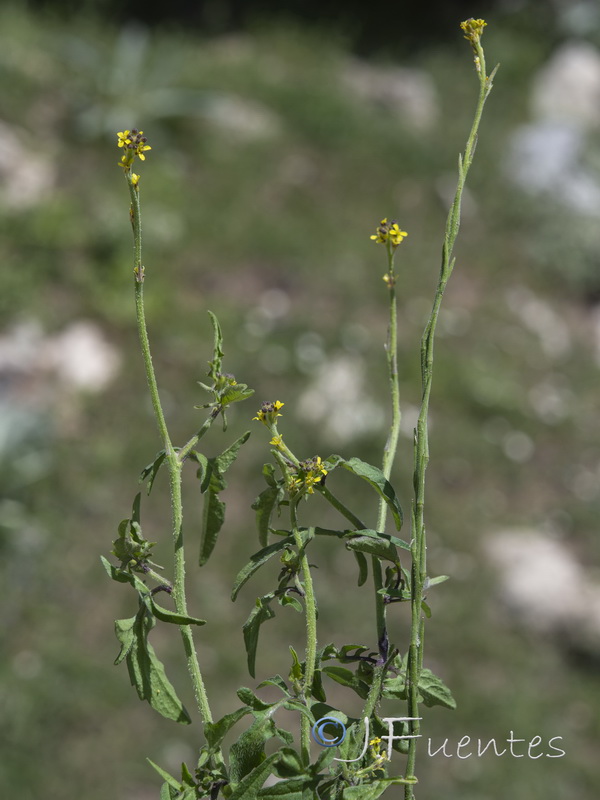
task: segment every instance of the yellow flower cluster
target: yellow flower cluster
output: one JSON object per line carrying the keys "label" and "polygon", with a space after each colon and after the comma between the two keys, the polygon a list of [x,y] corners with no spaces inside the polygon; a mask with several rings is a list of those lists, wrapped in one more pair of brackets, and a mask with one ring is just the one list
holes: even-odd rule
{"label": "yellow flower cluster", "polygon": [[389,221],[385,217],[380,223],[375,234],[370,236],[370,239],[378,243],[385,243],[390,241],[393,247],[397,247],[408,234],[400,229],[398,223],[394,220]]}
{"label": "yellow flower cluster", "polygon": [[262,404],[261,408],[253,419],[261,422],[268,427],[276,423],[276,418],[282,416],[279,411],[283,406],[285,404],[279,401],[271,402],[266,401]]}
{"label": "yellow flower cluster", "polygon": [[152,149],[147,143],[147,138],[143,135],[143,131],[135,129],[121,131],[117,133],[118,141],[117,143],[119,148],[124,148],[124,152],[121,158],[120,165],[125,169],[129,169],[137,155],[143,162],[145,159],[145,152]]}
{"label": "yellow flower cluster", "polygon": [[474,46],[478,45],[483,33],[483,28],[488,24],[482,19],[476,19],[470,18],[460,23],[460,27],[465,35],[464,38],[466,39]]}
{"label": "yellow flower cluster", "polygon": [[369,741],[371,751],[371,755],[374,761],[370,768],[374,770],[380,768],[384,762],[388,760],[387,754],[385,750],[378,750],[378,747],[382,742],[381,738],[377,737]]}
{"label": "yellow flower cluster", "polygon": [[289,494],[295,494],[303,490],[309,494],[313,494],[315,485],[321,482],[328,473],[319,455],[299,463],[300,474],[291,479],[288,485]]}

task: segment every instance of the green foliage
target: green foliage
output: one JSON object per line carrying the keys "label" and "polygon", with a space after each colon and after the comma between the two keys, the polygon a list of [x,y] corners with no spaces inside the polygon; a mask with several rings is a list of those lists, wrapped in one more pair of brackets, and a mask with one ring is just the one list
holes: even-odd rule
{"label": "green foliage", "polygon": [[251,432],[247,432],[237,440],[218,457],[207,459],[206,466],[198,471],[198,477],[202,479],[201,491],[206,493],[202,520],[199,565],[203,566],[208,560],[217,542],[217,538],[225,519],[225,504],[218,495],[227,488],[227,484],[224,478],[225,473],[235,460],[241,447],[249,438]]}
{"label": "green foliage", "polygon": [[159,661],[153,648],[148,639],[148,634],[155,623],[143,605],[135,617],[115,621],[115,632],[121,644],[121,650],[115,661],[116,665],[126,660],[131,682],[141,700],[146,700],[161,715],[178,723],[191,724],[191,718],[176,694],[175,690],[166,675],[163,664]]}

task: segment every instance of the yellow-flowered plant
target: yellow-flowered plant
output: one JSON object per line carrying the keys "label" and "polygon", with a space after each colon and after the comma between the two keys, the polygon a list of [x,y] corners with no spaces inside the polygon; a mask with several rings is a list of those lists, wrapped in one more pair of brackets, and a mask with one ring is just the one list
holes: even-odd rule
{"label": "yellow-flowered plant", "polygon": [[385,217],[380,223],[375,234],[369,238],[377,243],[389,243],[394,247],[398,246],[408,234],[399,227],[397,221],[393,220],[389,221]]}
{"label": "yellow-flowered plant", "polygon": [[464,38],[468,40],[474,46],[479,44],[484,28],[488,24],[482,19],[477,19],[471,18],[460,23],[460,27],[464,33]]}
{"label": "yellow-flowered plant", "polygon": [[[117,143],[119,148],[123,148],[124,152],[119,165],[128,171],[137,156],[143,162],[146,157],[144,153],[152,149],[147,143],[147,138],[143,135],[143,131],[135,129],[122,131],[117,133],[118,141]],[[139,182],[139,176],[134,176],[136,177]]]}
{"label": "yellow-flowered plant", "polygon": [[[160,468],[168,471],[171,503],[173,560],[169,579],[150,558],[153,544],[143,536],[140,493],[136,496],[130,517],[121,523],[111,551],[117,563],[102,559],[107,572],[114,581],[132,586],[137,595],[133,617],[116,621],[115,628],[121,647],[116,663],[125,661],[139,696],[165,717],[180,723],[192,722],[147,637],[158,621],[178,626],[205,738],[195,766],[182,765],[181,780],[153,764],[164,781],[160,797],[169,800],[264,800],[276,796],[343,800],[380,797],[390,785],[403,785],[405,800],[413,800],[422,703],[455,707],[449,689],[424,664],[424,615],[431,613],[424,594],[445,578],[427,576],[425,516],[425,473],[428,462],[428,414],[433,372],[433,344],[443,292],[454,267],[453,249],[459,229],[461,197],[474,152],[481,114],[496,70],[488,76],[480,41],[485,21],[469,19],[460,27],[474,49],[480,88],[474,121],[460,165],[457,188],[446,226],[438,288],[421,343],[421,405],[414,438],[414,464],[411,533],[402,540],[397,535],[403,523],[402,509],[391,481],[401,422],[398,360],[395,256],[407,234],[395,219],[383,218],[370,240],[385,246],[388,270],[384,276],[389,304],[389,324],[386,357],[391,399],[391,421],[380,468],[353,457],[315,455],[301,461],[287,445],[277,426],[284,403],[279,400],[263,402],[253,419],[267,427],[273,461],[262,468],[267,486],[254,502],[260,549],[236,576],[232,596],[233,600],[252,575],[277,554],[281,567],[275,588],[257,599],[242,630],[249,671],[254,678],[260,625],[275,616],[274,605],[289,606],[304,615],[306,627],[304,658],[291,646],[292,662],[287,681],[280,675],[264,681],[282,696],[266,701],[247,688],[237,692],[243,707],[214,721],[192,631],[205,623],[187,611],[182,494],[182,471],[193,463],[205,499],[199,534],[199,566],[203,566],[211,556],[224,522],[225,505],[220,495],[226,489],[225,474],[251,433],[244,433],[217,456],[205,456],[196,447],[220,415],[225,423],[225,410],[254,392],[223,369],[223,338],[217,318],[209,311],[215,336],[207,383],[199,383],[212,399],[196,407],[207,411],[205,421],[185,444],[174,446],[163,410],[150,351],[143,296],[146,273],[141,258],[140,176],[131,170],[136,157],[143,162],[150,147],[142,131],[134,128],[117,133],[117,143],[130,194],[130,216],[133,228],[135,307],[144,366],[162,449],[142,473],[149,494]],[[371,575],[375,625],[369,644],[317,645],[317,603],[307,551],[317,536],[340,544],[356,558],[361,586]],[[380,705],[384,697],[407,702],[408,740],[391,744],[407,757],[403,775],[387,776],[392,764],[382,744]],[[361,507],[357,514],[334,494],[335,471],[344,469],[367,483],[377,495],[377,514]],[[313,757],[311,745],[315,727],[324,721],[348,728],[339,742],[339,758]],[[317,494],[344,518],[339,530],[306,523],[304,500],[310,503]],[[326,703],[331,680],[357,692],[363,703],[362,712],[352,718]],[[410,640],[394,643],[388,629],[388,613],[393,603],[410,603]],[[299,748],[294,750],[295,736],[274,722],[279,709],[298,714]],[[225,755],[224,738],[240,719],[253,720]],[[366,718],[374,735],[361,753],[361,726]],[[159,592],[172,599],[170,609],[157,602]],[[284,743],[278,750],[264,746],[276,736]],[[278,778],[275,791],[264,784],[271,774]]]}

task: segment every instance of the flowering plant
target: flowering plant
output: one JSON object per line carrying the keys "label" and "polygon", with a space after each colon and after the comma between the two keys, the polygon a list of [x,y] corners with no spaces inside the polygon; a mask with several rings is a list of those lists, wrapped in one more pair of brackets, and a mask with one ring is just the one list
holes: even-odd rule
{"label": "flowering plant", "polygon": [[[232,590],[232,600],[257,571],[277,556],[281,565],[276,588],[258,598],[242,630],[249,673],[254,679],[260,627],[275,615],[274,605],[289,606],[306,617],[306,644],[303,658],[290,646],[292,661],[287,681],[280,674],[264,679],[256,688],[275,687],[280,698],[269,702],[249,688],[238,689],[239,707],[216,721],[213,717],[192,631],[206,623],[187,611],[182,496],[182,471],[193,463],[205,498],[200,535],[200,567],[208,562],[224,524],[225,505],[220,496],[225,487],[225,476],[251,432],[243,433],[215,457],[208,457],[196,447],[220,416],[225,430],[227,408],[252,396],[253,390],[223,370],[223,335],[217,318],[209,312],[215,336],[207,383],[200,384],[212,399],[196,407],[209,410],[204,422],[185,444],[174,446],[159,395],[145,319],[144,290],[146,276],[141,253],[140,176],[131,171],[137,157],[143,162],[151,148],[141,130],[133,129],[117,133],[123,171],[129,188],[134,242],[133,268],[136,316],[147,382],[163,449],[140,474],[149,495],[160,468],[168,471],[171,494],[173,556],[171,581],[151,559],[153,544],[144,537],[141,520],[141,493],[136,494],[130,517],[122,521],[111,552],[117,563],[102,559],[111,579],[131,586],[138,598],[134,615],[114,623],[121,648],[115,663],[125,662],[138,695],[166,718],[188,725],[192,721],[148,639],[157,622],[178,625],[204,735],[195,766],[184,765],[177,778],[152,763],[163,780],[160,800],[192,800],[199,798],[307,800],[375,800],[393,785],[403,785],[405,800],[415,798],[416,760],[422,705],[456,706],[451,694],[441,679],[424,666],[423,624],[431,612],[425,595],[447,576],[429,577],[426,564],[425,477],[429,459],[428,414],[433,372],[435,331],[444,290],[454,267],[453,249],[459,230],[461,197],[472,160],[483,107],[491,89],[495,69],[488,77],[480,40],[485,22],[469,19],[460,25],[474,51],[479,93],[473,124],[459,167],[458,184],[446,225],[439,282],[421,344],[421,406],[414,437],[414,486],[409,537],[399,538],[404,513],[390,480],[397,449],[401,415],[397,356],[396,253],[407,235],[396,220],[383,219],[370,239],[385,246],[387,270],[384,276],[389,306],[387,365],[391,399],[391,423],[380,467],[340,455],[298,457],[288,446],[278,425],[284,403],[279,400],[263,402],[253,419],[267,428],[273,461],[262,468],[266,486],[254,503],[260,548],[239,571]],[[371,580],[376,627],[371,644],[317,645],[317,602],[307,553],[315,537],[331,537],[345,547],[356,559],[359,587]],[[335,495],[335,471],[342,468],[369,485],[378,506],[375,529],[363,522],[364,511],[351,509]],[[303,524],[304,504],[318,494],[343,518],[344,528],[333,529]],[[410,638],[404,645],[391,639],[387,620],[391,604],[404,603],[410,608]],[[362,702],[362,713],[354,719],[327,702],[331,681],[356,693]],[[400,728],[388,729],[379,711],[383,697],[407,703]],[[299,737],[281,726],[278,711],[294,712],[299,722]],[[243,720],[251,722],[226,752],[224,743],[230,731]],[[407,757],[401,775],[390,774],[393,749]],[[157,603],[160,593],[171,596],[171,609]],[[274,524],[285,513],[288,528]],[[395,532],[385,531],[390,517]],[[315,744],[324,747],[315,757]],[[368,730],[363,746],[363,724]],[[387,750],[378,746],[387,738]]]}

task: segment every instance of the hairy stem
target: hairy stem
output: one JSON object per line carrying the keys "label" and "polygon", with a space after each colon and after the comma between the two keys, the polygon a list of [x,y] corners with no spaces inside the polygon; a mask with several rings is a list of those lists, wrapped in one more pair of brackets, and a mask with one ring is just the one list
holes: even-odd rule
{"label": "hairy stem", "polygon": [[[466,178],[473,159],[479,126],[485,102],[490,91],[495,70],[487,77],[483,50],[478,43],[475,48],[479,63],[480,90],[473,121],[463,157],[459,159],[459,173],[455,196],[447,218],[439,279],[431,313],[421,340],[421,365],[422,399],[414,442],[414,497],[412,511],[411,627],[407,674],[408,700],[408,717],[416,718],[411,723],[411,735],[420,736],[418,688],[423,661],[424,641],[424,621],[422,615],[423,594],[427,571],[426,560],[426,532],[424,520],[425,488],[425,475],[429,459],[428,428],[429,403],[433,376],[434,340],[439,312],[445,289],[454,266],[453,250],[459,230],[461,203]],[[409,739],[409,750],[406,769],[406,779],[415,779],[415,765],[418,738]],[[413,784],[405,786],[405,800],[414,800]]]}
{"label": "hairy stem", "polygon": [[[388,262],[388,272],[386,281],[389,291],[389,312],[388,335],[386,345],[386,358],[391,400],[391,421],[389,433],[384,447],[382,463],[382,471],[386,479],[389,480],[396,453],[400,429],[401,417],[399,382],[397,359],[397,306],[395,286],[394,263],[394,245],[388,240],[387,244]],[[378,642],[381,643],[387,640],[386,611],[383,595],[378,592],[383,586],[381,561],[373,555],[372,562]],[[385,533],[388,505],[382,497],[379,502],[377,525],[377,531]],[[383,657],[388,658],[386,653]]]}
{"label": "hairy stem", "polygon": [[[141,219],[138,187],[133,182],[131,173],[128,169],[125,174],[129,186],[131,201],[131,217],[134,240],[134,260],[135,300],[137,324],[144,365],[156,421],[166,454],[166,462],[169,474],[174,552],[174,581],[172,594],[177,613],[187,615],[187,606],[185,590],[185,558],[183,528],[183,512],[181,490],[181,479],[182,465],[172,445],[160,399],[152,358],[145,317],[143,292],[145,273],[141,257]],[[183,624],[180,628],[189,672],[193,685],[196,701],[204,724],[213,721],[190,626]],[[217,759],[222,763],[222,756],[219,752]]]}
{"label": "hairy stem", "polygon": [[[290,508],[292,529],[296,545],[302,555],[300,562],[303,580],[307,639],[306,643],[305,660],[304,692],[305,700],[310,697],[315,673],[317,644],[317,611],[313,583],[308,560],[298,528],[297,511],[298,501],[290,501]],[[310,764],[310,723],[307,717],[303,714],[301,724],[301,746],[304,761],[306,765]]]}

